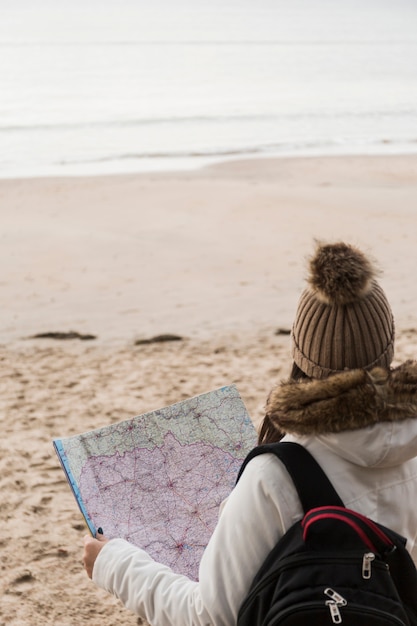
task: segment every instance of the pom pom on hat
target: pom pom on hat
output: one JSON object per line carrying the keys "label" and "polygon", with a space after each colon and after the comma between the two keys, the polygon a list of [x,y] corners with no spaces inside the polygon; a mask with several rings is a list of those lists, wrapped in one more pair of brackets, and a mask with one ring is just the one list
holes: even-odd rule
{"label": "pom pom on hat", "polygon": [[331,374],[349,369],[369,369],[376,366],[389,367],[393,357],[394,343],[394,321],[386,295],[376,280],[377,271],[372,263],[363,252],[352,246],[341,242],[331,244],[318,244],[309,266],[308,287],[301,295],[292,331],[292,352],[294,361],[307,376],[314,378],[324,378]]}
{"label": "pom pom on hat", "polygon": [[376,275],[376,271],[368,258],[358,249],[344,243],[337,243],[333,244],[323,245],[318,244],[315,255],[310,260],[310,274],[308,282],[320,300],[327,304],[344,305],[364,297],[372,287],[372,281]]}

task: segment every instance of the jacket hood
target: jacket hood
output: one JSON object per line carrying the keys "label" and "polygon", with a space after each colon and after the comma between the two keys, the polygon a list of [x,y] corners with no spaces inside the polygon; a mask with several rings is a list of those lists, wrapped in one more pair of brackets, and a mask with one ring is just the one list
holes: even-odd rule
{"label": "jacket hood", "polygon": [[278,430],[299,440],[313,436],[318,437],[326,447],[336,450],[338,454],[359,465],[394,465],[417,455],[417,361],[408,361],[394,369],[375,368],[369,371],[361,370],[350,370],[322,380],[308,380],[283,382],[271,392],[267,402],[266,415]]}

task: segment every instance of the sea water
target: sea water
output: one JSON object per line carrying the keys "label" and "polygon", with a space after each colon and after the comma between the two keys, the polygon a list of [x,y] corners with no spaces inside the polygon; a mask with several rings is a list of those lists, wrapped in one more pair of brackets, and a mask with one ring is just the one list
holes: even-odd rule
{"label": "sea water", "polygon": [[417,153],[417,0],[401,0],[213,0],[0,0],[0,177],[88,174],[186,168],[229,158],[274,155]]}

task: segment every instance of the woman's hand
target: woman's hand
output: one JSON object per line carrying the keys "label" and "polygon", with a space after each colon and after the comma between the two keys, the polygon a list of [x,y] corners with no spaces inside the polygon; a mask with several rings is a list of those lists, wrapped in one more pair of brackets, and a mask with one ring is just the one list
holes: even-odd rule
{"label": "woman's hand", "polygon": [[95,538],[88,536],[84,536],[84,544],[83,561],[88,577],[92,578],[93,569],[97,557],[99,553],[104,546],[108,539],[101,534],[97,534]]}

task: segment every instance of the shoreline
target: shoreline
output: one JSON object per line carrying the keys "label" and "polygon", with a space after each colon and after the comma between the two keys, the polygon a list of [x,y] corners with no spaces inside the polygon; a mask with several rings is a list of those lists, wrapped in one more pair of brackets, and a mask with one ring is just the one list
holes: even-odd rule
{"label": "shoreline", "polygon": [[[258,162],[276,162],[344,160],[377,160],[417,159],[417,147],[413,147],[408,150],[400,149],[390,152],[383,152],[379,151],[373,152],[350,151],[329,153],[316,152],[284,153],[241,153],[200,158],[191,155],[185,159],[187,163],[180,167],[171,167],[139,168],[116,171],[92,171],[87,173],[75,172],[66,174],[57,172],[51,173],[18,174],[7,176],[0,175],[0,184],[11,182],[61,180],[74,179],[79,180],[128,177],[156,177],[201,175],[205,171],[213,168],[227,170],[229,165],[233,170],[241,164],[251,164],[252,166]],[[175,163],[178,159],[172,157],[171,162]]]}

